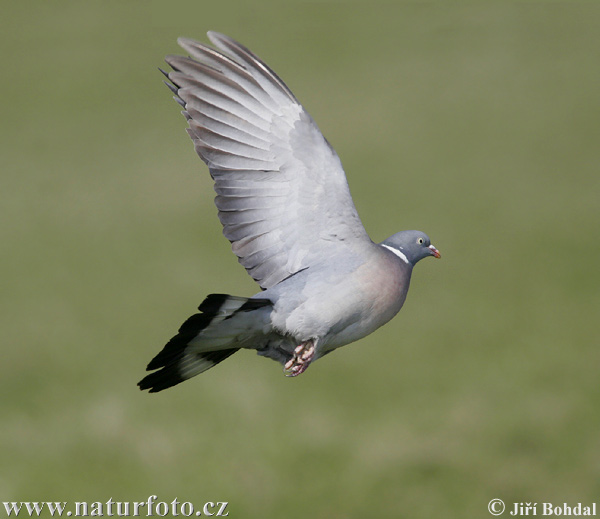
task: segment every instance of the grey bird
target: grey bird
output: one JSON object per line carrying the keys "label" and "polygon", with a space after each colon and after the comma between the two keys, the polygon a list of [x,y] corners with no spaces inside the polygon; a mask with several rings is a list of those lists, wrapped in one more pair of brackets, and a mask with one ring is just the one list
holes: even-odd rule
{"label": "grey bird", "polygon": [[211,293],[146,368],[153,372],[138,383],[140,389],[158,392],[204,372],[241,349],[249,349],[281,363],[287,376],[301,375],[311,363],[338,348],[365,337],[389,321],[403,307],[415,263],[428,256],[441,257],[427,235],[418,231],[400,231],[377,245],[368,237],[355,208],[339,157],[309,115],[281,79],[251,51],[225,35],[209,31],[208,36],[216,48],[183,37],[177,41],[190,57],[167,56],[166,61],[173,71],[164,73],[189,125],[188,132],[201,159],[205,162],[215,183],[215,201],[225,237],[231,242],[234,254],[263,291],[249,298]]}

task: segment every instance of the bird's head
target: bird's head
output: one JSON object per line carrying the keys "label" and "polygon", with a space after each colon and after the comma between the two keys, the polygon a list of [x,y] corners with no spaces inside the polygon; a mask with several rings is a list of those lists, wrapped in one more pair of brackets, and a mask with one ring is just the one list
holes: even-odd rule
{"label": "bird's head", "polygon": [[411,230],[409,231],[402,231],[395,234],[383,241],[380,245],[386,248],[398,256],[405,261],[413,266],[420,260],[429,256],[440,258],[441,254],[431,243],[430,239],[425,233],[418,231]]}

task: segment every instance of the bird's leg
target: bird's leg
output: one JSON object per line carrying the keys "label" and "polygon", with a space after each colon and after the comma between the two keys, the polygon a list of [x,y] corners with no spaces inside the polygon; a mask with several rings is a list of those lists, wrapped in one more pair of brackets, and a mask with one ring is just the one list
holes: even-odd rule
{"label": "bird's leg", "polygon": [[290,360],[285,364],[284,369],[286,376],[293,377],[300,375],[306,370],[313,359],[315,354],[317,342],[316,339],[309,339],[296,347]]}

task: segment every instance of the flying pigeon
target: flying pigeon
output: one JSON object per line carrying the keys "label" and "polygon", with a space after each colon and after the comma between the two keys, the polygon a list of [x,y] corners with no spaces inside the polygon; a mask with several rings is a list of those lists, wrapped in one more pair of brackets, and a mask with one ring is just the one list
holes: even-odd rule
{"label": "flying pigeon", "polygon": [[400,231],[380,243],[374,243],[365,231],[352,200],[340,159],[315,123],[282,80],[250,50],[223,34],[208,32],[213,47],[183,37],[177,41],[190,57],[170,55],[165,60],[172,70],[164,73],[176,101],[181,105],[196,152],[208,166],[217,195],[215,201],[225,237],[231,242],[234,254],[263,291],[249,298],[222,294],[208,294],[196,313],[184,322],[179,331],[147,365],[148,375],[138,383],[140,389],[156,393],[204,372],[241,349],[251,349],[282,364],[286,376],[294,377],[301,374],[316,360],[338,348],[365,337],[389,321],[399,312],[406,298],[413,267],[422,258],[441,255],[422,231]]}

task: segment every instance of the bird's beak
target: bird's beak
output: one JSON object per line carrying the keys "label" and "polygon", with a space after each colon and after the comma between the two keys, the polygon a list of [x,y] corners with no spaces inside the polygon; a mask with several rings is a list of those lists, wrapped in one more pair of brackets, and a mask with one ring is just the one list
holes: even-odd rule
{"label": "bird's beak", "polygon": [[431,245],[428,247],[431,251],[432,255],[436,258],[441,258],[441,253],[432,245]]}

